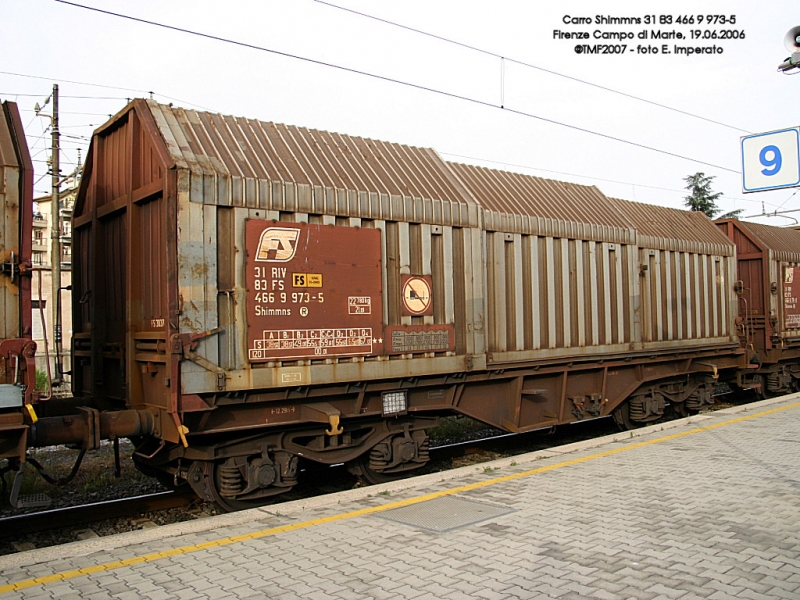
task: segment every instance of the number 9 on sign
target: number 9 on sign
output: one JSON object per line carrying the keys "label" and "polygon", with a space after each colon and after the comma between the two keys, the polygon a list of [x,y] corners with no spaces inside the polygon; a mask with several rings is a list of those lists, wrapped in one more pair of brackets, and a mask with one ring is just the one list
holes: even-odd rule
{"label": "number 9 on sign", "polygon": [[800,186],[800,127],[753,135],[741,138],[743,192],[752,192]]}
{"label": "number 9 on sign", "polygon": [[759,156],[761,164],[768,168],[762,169],[761,173],[767,176],[772,176],[776,174],[780,171],[782,163],[782,157],[779,147],[772,145],[768,145],[762,149]]}

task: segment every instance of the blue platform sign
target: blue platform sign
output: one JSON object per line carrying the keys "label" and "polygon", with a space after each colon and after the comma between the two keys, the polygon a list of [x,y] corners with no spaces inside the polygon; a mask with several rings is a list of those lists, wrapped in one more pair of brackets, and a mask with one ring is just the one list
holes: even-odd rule
{"label": "blue platform sign", "polygon": [[742,186],[745,193],[800,186],[800,128],[793,128],[741,137],[742,169]]}

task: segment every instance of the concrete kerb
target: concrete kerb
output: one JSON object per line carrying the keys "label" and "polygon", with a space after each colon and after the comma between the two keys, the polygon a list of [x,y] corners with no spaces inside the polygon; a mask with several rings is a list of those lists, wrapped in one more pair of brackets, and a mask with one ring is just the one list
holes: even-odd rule
{"label": "concrete kerb", "polygon": [[0,557],[0,569],[28,566],[66,558],[72,558],[189,534],[199,533],[235,526],[262,523],[265,528],[275,520],[300,515],[308,511],[332,507],[378,496],[383,492],[393,493],[438,484],[442,482],[519,466],[631,439],[654,435],[668,430],[697,424],[703,426],[710,420],[718,421],[726,416],[753,411],[800,398],[800,392],[789,395],[684,418],[637,429],[582,441],[544,450],[499,459],[449,470],[351,490],[205,518],[195,521],[177,523],[156,528],[129,532],[51,547],[31,550]]}

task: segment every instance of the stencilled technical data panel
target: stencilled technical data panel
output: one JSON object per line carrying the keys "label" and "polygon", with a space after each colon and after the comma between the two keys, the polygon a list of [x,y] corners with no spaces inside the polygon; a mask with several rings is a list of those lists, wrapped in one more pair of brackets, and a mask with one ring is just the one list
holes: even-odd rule
{"label": "stencilled technical data panel", "polygon": [[379,230],[272,221],[249,220],[246,225],[246,269],[249,360],[255,362],[333,356],[377,355],[383,352],[381,253]]}

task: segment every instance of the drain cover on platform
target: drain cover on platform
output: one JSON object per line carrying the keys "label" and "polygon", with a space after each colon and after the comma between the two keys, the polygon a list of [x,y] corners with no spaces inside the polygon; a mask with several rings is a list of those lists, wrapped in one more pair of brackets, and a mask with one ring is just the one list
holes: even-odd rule
{"label": "drain cover on platform", "polygon": [[405,507],[395,509],[374,515],[380,518],[435,532],[445,532],[484,521],[511,513],[516,510],[505,507],[474,501],[452,496],[446,496],[440,498]]}

